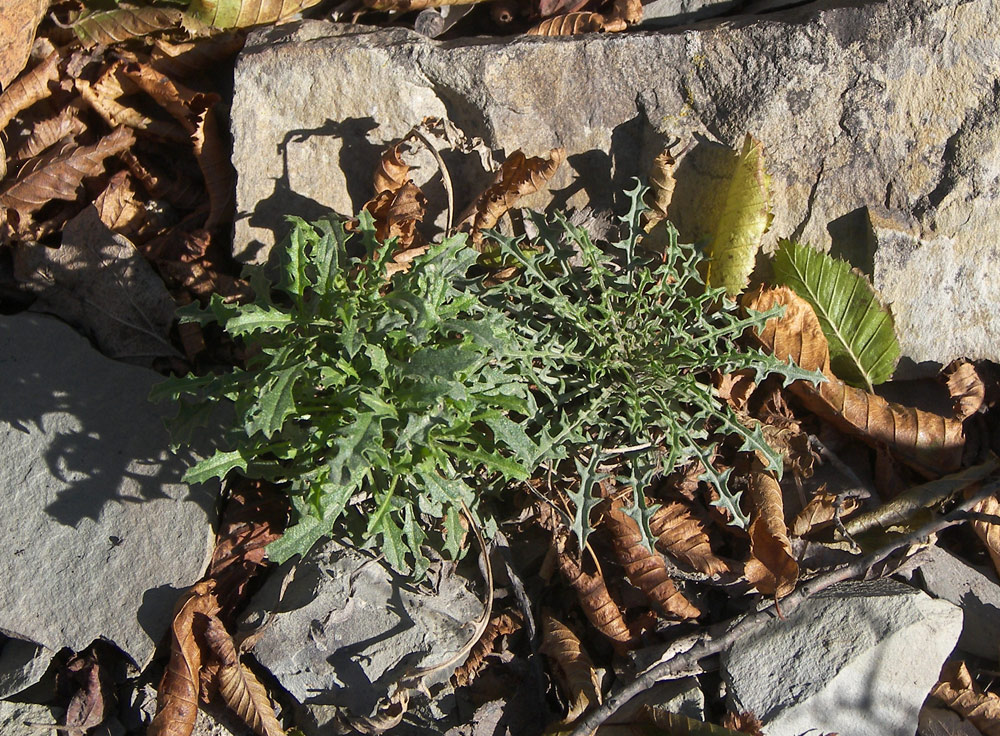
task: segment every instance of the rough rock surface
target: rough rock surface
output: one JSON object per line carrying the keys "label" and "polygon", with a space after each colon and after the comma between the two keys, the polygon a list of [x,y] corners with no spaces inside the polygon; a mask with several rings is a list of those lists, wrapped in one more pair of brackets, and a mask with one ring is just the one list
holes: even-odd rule
{"label": "rough rock surface", "polygon": [[62,710],[43,705],[5,701],[0,701],[0,732],[5,736],[46,736],[57,733],[54,728],[48,731],[39,728],[36,724],[57,723],[62,714]]}
{"label": "rough rock surface", "polygon": [[37,683],[44,675],[54,654],[50,649],[19,639],[7,639],[0,636],[0,699],[8,698]]}
{"label": "rough rock surface", "polygon": [[919,574],[925,589],[934,597],[941,598],[961,607],[964,615],[964,623],[958,647],[966,652],[991,660],[996,659],[1000,637],[1000,587],[990,578],[940,547],[932,546],[927,550],[928,560],[919,566]]}
{"label": "rough rock surface", "polygon": [[[665,141],[676,137],[696,143],[679,163],[671,217],[690,240],[707,234],[712,216],[703,203],[732,162],[724,147],[736,148],[747,130],[764,142],[773,184],[775,218],[765,246],[792,236],[844,256],[871,273],[897,312],[907,366],[957,357],[991,358],[1000,352],[1000,328],[991,306],[1000,300],[1000,275],[981,266],[1000,257],[1000,114],[1000,45],[1000,0],[905,0],[840,7],[815,3],[774,14],[709,20],[681,29],[548,39],[436,42],[402,29],[377,30],[314,22],[254,34],[237,65],[232,113],[238,208],[235,242],[240,259],[264,262],[287,213],[313,217],[329,207],[344,213],[356,211],[371,194],[371,176],[381,148],[428,115],[445,117],[498,152],[538,155],[557,145],[569,154],[548,192],[526,199],[525,206],[613,206],[632,176],[642,174]],[[453,159],[459,211],[491,177],[469,178],[458,155]],[[415,174],[418,183],[436,174],[430,169]],[[897,236],[886,237],[887,222]]]}
{"label": "rough rock surface", "polygon": [[251,604],[250,611],[272,612],[272,618],[251,652],[298,702],[318,706],[346,706],[356,715],[365,716],[405,671],[414,666],[430,666],[445,660],[463,647],[471,634],[471,624],[479,617],[483,605],[460,577],[450,574],[430,578],[437,590],[433,595],[413,588],[370,557],[332,541],[313,551],[293,569],[291,579],[285,582],[288,567],[277,570]]}
{"label": "rough rock surface", "polygon": [[5,577],[0,589],[0,632],[38,643],[55,652],[66,646],[78,652],[100,637],[115,643],[139,665],[145,665],[168,626],[175,597],[201,575],[210,553],[215,494],[206,488],[191,488],[179,481],[187,463],[169,452],[162,411],[147,401],[149,390],[161,377],[146,369],[120,364],[103,357],[69,327],[47,316],[22,315],[0,318],[0,364],[5,386],[0,396],[0,561]]}
{"label": "rough rock surface", "polygon": [[916,730],[920,708],[961,632],[962,610],[946,601],[933,599],[922,592],[892,580],[844,583],[814,597],[795,610],[785,621],[774,620],[753,635],[736,643],[723,657],[723,675],[728,684],[733,709],[754,711],[764,722],[768,736],[793,736],[815,728],[821,733],[837,732],[854,736],[911,736]]}

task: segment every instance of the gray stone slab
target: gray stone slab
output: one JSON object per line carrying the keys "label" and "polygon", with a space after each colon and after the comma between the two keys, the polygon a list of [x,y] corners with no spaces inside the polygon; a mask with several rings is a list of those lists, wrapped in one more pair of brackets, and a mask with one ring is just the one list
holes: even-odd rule
{"label": "gray stone slab", "polygon": [[928,559],[919,566],[919,576],[925,588],[932,596],[946,600],[960,607],[964,616],[964,623],[958,647],[964,651],[991,660],[996,660],[1000,651],[1000,586],[987,576],[940,547],[933,546],[924,551]]}
{"label": "gray stone slab", "polygon": [[56,724],[62,715],[62,710],[43,705],[5,701],[0,701],[0,732],[5,736],[59,736],[60,732],[54,728],[43,728],[44,724]]}
{"label": "gray stone slab", "polygon": [[378,701],[409,668],[443,662],[466,643],[472,632],[470,624],[481,614],[482,604],[461,577],[449,572],[434,580],[435,592],[414,588],[369,556],[331,541],[312,550],[292,571],[290,580],[284,581],[289,565],[276,571],[250,605],[251,612],[271,612],[271,619],[251,653],[298,702],[319,707],[315,719],[322,723],[329,706],[347,707],[356,715],[367,716]]}
{"label": "gray stone slab", "polygon": [[767,736],[796,736],[811,729],[857,736],[912,736],[916,731],[919,711],[960,634],[963,617],[959,608],[894,580],[840,584],[806,601],[783,621],[775,618],[761,630],[735,644],[721,659],[731,710],[752,711],[762,719]]}
{"label": "gray stone slab", "polygon": [[[539,155],[556,146],[566,147],[568,157],[546,192],[524,199],[523,206],[621,208],[621,192],[635,175],[643,175],[666,139],[678,138],[695,144],[679,162],[671,218],[688,241],[707,235],[715,221],[705,206],[731,164],[725,148],[736,149],[747,131],[764,143],[774,194],[774,221],[764,247],[793,236],[843,256],[869,272],[895,305],[908,375],[918,375],[924,362],[946,363],[956,357],[993,358],[1000,353],[1000,327],[992,307],[1000,300],[1000,271],[981,267],[1000,258],[1000,121],[996,69],[1000,67],[1000,0],[904,0],[839,7],[817,3],[772,14],[703,21],[687,28],[551,39],[432,41],[409,31],[311,22],[253,34],[236,67],[232,122],[237,185],[236,255],[246,261],[266,262],[272,243],[286,231],[285,214],[314,217],[329,208],[352,214],[371,196],[371,176],[381,149],[428,115],[445,117],[498,152]],[[492,177],[458,155],[448,161],[460,210]],[[429,221],[441,214],[435,167],[413,173],[430,198]],[[905,233],[907,238],[874,237],[870,210]],[[919,315],[933,315],[934,329]]]}
{"label": "gray stone slab", "polygon": [[179,481],[189,461],[170,454],[162,415],[171,410],[148,403],[147,395],[160,376],[148,370],[111,361],[101,355],[69,327],[47,316],[22,315],[0,318],[0,373],[5,388],[0,396],[0,539],[5,540],[0,555],[5,582],[0,588],[0,632],[38,643],[54,651],[67,647],[79,651],[99,637],[113,642],[142,667],[151,657],[155,646],[167,629],[176,597],[202,574],[212,548],[216,492],[206,487],[192,488]]}
{"label": "gray stone slab", "polygon": [[5,699],[22,691],[40,681],[46,672],[55,652],[34,643],[18,639],[6,639],[0,638],[0,699]]}

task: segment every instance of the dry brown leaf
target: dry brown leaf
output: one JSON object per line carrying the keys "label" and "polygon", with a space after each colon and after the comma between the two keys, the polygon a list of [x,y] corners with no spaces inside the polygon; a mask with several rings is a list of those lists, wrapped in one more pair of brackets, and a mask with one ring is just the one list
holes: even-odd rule
{"label": "dry brown leaf", "polygon": [[607,31],[605,17],[598,13],[590,12],[573,12],[554,16],[544,20],[527,31],[525,35],[548,36],[566,36],[597,32]]}
{"label": "dry brown leaf", "polygon": [[656,510],[650,519],[650,529],[657,538],[656,545],[661,551],[703,573],[713,575],[729,572],[729,567],[726,562],[714,554],[710,544],[710,539],[705,521],[697,517],[691,507],[681,502],[667,502]]}
{"label": "dry brown leaf", "polygon": [[48,0],[0,0],[0,39],[3,39],[3,46],[0,52],[0,89],[6,89],[24,68],[28,61],[38,24],[42,19],[48,6]]}
{"label": "dry brown leaf", "polygon": [[[791,527],[792,535],[800,537],[827,527],[834,523],[838,494],[830,493],[817,493],[796,516]],[[860,499],[853,497],[846,497],[840,500],[841,518],[848,517],[860,508]]]}
{"label": "dry brown leaf", "polygon": [[753,370],[748,369],[732,373],[717,375],[713,380],[717,397],[726,402],[736,411],[744,411],[750,396],[756,387],[756,383],[754,379],[755,374]]}
{"label": "dry brown leaf", "polygon": [[147,736],[190,736],[197,716],[200,685],[199,674],[204,657],[195,630],[195,615],[199,613],[210,617],[217,613],[218,605],[213,593],[215,581],[207,580],[195,584],[177,603],[171,628],[171,650],[170,659],[159,686],[157,696],[157,711],[147,730]]}
{"label": "dry brown leaf", "polygon": [[743,303],[753,310],[764,311],[775,305],[785,305],[785,316],[769,320],[758,336],[762,344],[782,360],[793,360],[806,370],[821,370],[829,380],[816,386],[804,381],[796,381],[790,388],[810,410],[844,431],[859,436],[871,444],[888,446],[908,465],[928,475],[939,475],[960,468],[964,440],[962,422],[924,411],[891,403],[874,394],[849,386],[837,379],[830,371],[828,346],[815,314],[810,305],[786,287],[757,290],[747,295]]}
{"label": "dry brown leaf", "polygon": [[769,415],[758,425],[768,445],[782,455],[784,467],[791,470],[798,478],[810,478],[813,474],[813,470],[816,458],[810,444],[808,433],[802,430],[798,422],[786,419],[778,415]]}
{"label": "dry brown leaf", "polygon": [[91,647],[83,654],[74,656],[65,666],[60,674],[73,682],[75,690],[66,709],[64,720],[64,729],[71,736],[82,736],[88,731],[100,725],[116,710],[117,702],[114,683],[106,667],[103,666],[96,648]]}
{"label": "dry brown leaf", "polygon": [[634,25],[641,22],[643,15],[642,0],[614,0],[614,4],[611,16],[622,20],[628,25]]}
{"label": "dry brown leaf", "polygon": [[603,519],[610,534],[614,554],[624,569],[630,582],[649,597],[667,617],[678,619],[694,619],[702,614],[676,587],[667,571],[665,562],[659,552],[651,552],[643,543],[642,534],[637,523],[623,512],[618,502],[613,502],[604,510]]}
{"label": "dry brown leaf", "polygon": [[948,389],[953,402],[954,417],[958,420],[963,420],[976,413],[983,405],[985,398],[985,385],[978,373],[974,364],[966,361],[955,361],[944,370]]}
{"label": "dry brown leaf", "polygon": [[161,39],[156,39],[150,57],[150,63],[157,71],[171,78],[184,78],[207,72],[211,72],[214,66],[236,54],[243,48],[246,36],[242,33],[228,33],[208,38],[200,39],[184,43],[173,44]]}
{"label": "dry brown leaf", "polygon": [[542,616],[543,630],[543,640],[540,650],[552,660],[556,666],[569,703],[568,711],[563,719],[563,723],[572,723],[590,706],[600,704],[602,700],[599,680],[593,664],[576,635],[549,612],[545,611]]}
{"label": "dry brown leaf", "polygon": [[151,197],[165,200],[178,209],[193,210],[204,204],[205,198],[205,190],[194,177],[190,176],[188,172],[180,170],[168,171],[161,169],[150,161],[139,158],[131,149],[121,152],[120,157],[131,173]]}
{"label": "dry brown leaf", "polygon": [[111,177],[107,186],[94,202],[100,219],[108,229],[133,240],[148,220],[145,205],[138,199],[132,178],[127,171],[120,171]]}
{"label": "dry brown leaf", "polygon": [[[235,206],[235,172],[230,161],[228,152],[219,135],[214,110],[214,101],[206,97],[200,97],[195,100],[194,116],[195,129],[192,135],[194,146],[194,153],[203,174],[210,204],[209,215],[204,226],[208,231],[232,219]],[[201,105],[206,105],[201,110],[197,107]]]}
{"label": "dry brown leaf", "polygon": [[48,162],[46,166],[20,175],[0,196],[0,207],[7,207],[16,210],[23,218],[55,199],[75,201],[79,186],[85,178],[99,174],[103,171],[105,159],[125,150],[134,143],[134,135],[126,128],[118,128],[91,146],[78,147]]}
{"label": "dry brown leaf", "polygon": [[798,578],[798,565],[793,555],[784,520],[783,505],[780,485],[772,475],[763,471],[759,463],[755,463],[755,467],[750,475],[749,486],[745,496],[753,507],[749,529],[751,559],[746,563],[744,571],[745,577],[760,593],[781,598],[792,591]]}
{"label": "dry brown leaf", "polygon": [[13,117],[36,102],[50,95],[52,91],[49,84],[59,79],[58,63],[60,59],[59,51],[53,51],[40,63],[29,72],[23,75],[7,87],[0,96],[0,132],[4,129]]}
{"label": "dry brown leaf", "polygon": [[[986,546],[995,568],[1000,575],[1000,524],[981,519],[973,519],[972,528],[976,534]],[[995,495],[984,499],[971,510],[975,513],[993,516],[1000,516],[1000,501]],[[968,496],[970,491],[965,491]]]}
{"label": "dry brown leaf", "polygon": [[111,9],[93,11],[82,16],[70,26],[85,48],[99,44],[112,45],[123,41],[179,26],[183,17],[181,9],[151,6],[120,6]]}
{"label": "dry brown leaf", "polygon": [[623,651],[629,648],[633,642],[633,638],[619,608],[612,598],[600,573],[592,575],[584,572],[580,564],[568,552],[560,551],[556,557],[558,566],[564,579],[576,591],[582,610],[588,619],[600,633],[612,641],[616,648]]}
{"label": "dry brown leaf", "polygon": [[994,693],[982,693],[976,686],[964,662],[947,662],[942,671],[940,679],[930,694],[944,702],[947,706],[968,720],[986,736],[1000,736],[1000,696]]}
{"label": "dry brown leaf", "polygon": [[123,126],[144,131],[159,138],[178,143],[189,143],[190,137],[182,127],[173,122],[151,118],[136,108],[121,104],[116,100],[119,95],[113,94],[113,89],[109,92],[108,85],[92,84],[82,79],[76,79],[74,84],[77,91],[88,106],[98,114],[111,127]]}
{"label": "dry brown leaf", "polygon": [[23,161],[36,157],[55,144],[69,138],[74,138],[86,130],[86,124],[77,117],[78,110],[75,106],[67,106],[59,114],[37,121],[32,127],[30,136],[20,145],[11,158],[15,160]]}
{"label": "dry brown leaf", "polygon": [[205,642],[219,663],[215,678],[219,694],[229,707],[259,736],[284,736],[284,731],[279,724],[270,700],[264,687],[252,672],[240,662],[233,640],[217,616],[206,616],[204,632]]}
{"label": "dry brown leaf", "polygon": [[242,599],[248,583],[266,564],[266,545],[282,536],[284,520],[288,511],[287,497],[274,491],[261,482],[242,479],[235,483],[230,483],[230,496],[227,502],[215,548],[207,576],[217,581],[216,594],[224,615],[233,612]]}
{"label": "dry brown leaf", "polygon": [[122,65],[121,73],[154,99],[157,103],[180,123],[190,135],[195,135],[197,127],[197,117],[201,111],[219,100],[218,95],[201,93],[189,89],[147,64],[134,62]]}
{"label": "dry brown leaf", "polygon": [[492,185],[472,203],[466,213],[460,219],[458,229],[472,228],[473,244],[481,242],[483,230],[493,228],[501,217],[521,198],[538,191],[545,186],[565,157],[565,148],[555,148],[550,151],[548,160],[538,157],[527,158],[519,149],[505,159]]}
{"label": "dry brown leaf", "polygon": [[761,721],[754,713],[750,712],[735,713],[727,712],[723,719],[722,724],[723,727],[749,734],[752,736],[764,736],[762,729],[763,725]]}
{"label": "dry brown leaf", "polygon": [[492,650],[497,639],[502,636],[511,634],[521,629],[523,625],[523,616],[517,610],[495,615],[488,624],[482,636],[473,648],[465,662],[457,668],[452,676],[452,682],[455,687],[462,687],[471,682],[480,669],[485,658]]}
{"label": "dry brown leaf", "polygon": [[569,13],[578,11],[586,5],[589,0],[539,0],[538,6],[539,14],[543,17],[551,16],[557,13]]}
{"label": "dry brown leaf", "polygon": [[377,239],[382,242],[393,237],[398,238],[396,250],[407,250],[418,241],[417,224],[421,222],[426,209],[426,198],[418,187],[409,180],[395,192],[383,191],[364,206],[373,215]]}
{"label": "dry brown leaf", "polygon": [[395,193],[408,183],[412,183],[408,176],[411,167],[404,163],[400,155],[400,150],[405,143],[401,141],[383,151],[373,177],[374,191],[376,195],[386,192]]}

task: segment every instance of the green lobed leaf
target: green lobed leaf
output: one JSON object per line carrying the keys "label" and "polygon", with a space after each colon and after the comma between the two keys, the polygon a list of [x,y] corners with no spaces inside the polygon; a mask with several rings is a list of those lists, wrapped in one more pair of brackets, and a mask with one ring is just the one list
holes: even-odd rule
{"label": "green lobed leaf", "polygon": [[224,479],[229,472],[234,469],[247,470],[247,459],[240,450],[225,451],[217,450],[213,455],[199,462],[187,470],[182,479],[185,483],[201,483],[213,478]]}
{"label": "green lobed leaf", "polygon": [[873,386],[890,379],[900,355],[900,347],[895,334],[893,318],[888,308],[882,304],[867,278],[848,264],[804,244],[783,240],[775,254],[774,271],[777,282],[790,287],[813,307],[830,348],[831,369],[840,378],[850,384],[873,392]]}

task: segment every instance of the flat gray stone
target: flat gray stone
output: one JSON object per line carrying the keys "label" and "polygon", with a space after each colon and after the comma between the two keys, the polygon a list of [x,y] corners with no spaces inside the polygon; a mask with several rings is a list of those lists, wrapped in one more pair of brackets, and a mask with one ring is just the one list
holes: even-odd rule
{"label": "flat gray stone", "polygon": [[39,682],[45,674],[54,655],[53,651],[39,645],[19,639],[6,639],[0,638],[0,695],[0,699],[8,698]]}
{"label": "flat gray stone", "polygon": [[250,612],[271,612],[271,619],[251,653],[299,703],[317,706],[316,720],[322,723],[330,706],[348,707],[355,715],[368,716],[376,703],[409,668],[441,663],[463,647],[472,633],[471,625],[481,613],[482,603],[459,576],[447,572],[438,579],[430,574],[437,590],[434,594],[414,589],[369,556],[331,541],[313,550],[294,569],[282,595],[281,590],[289,565],[277,569],[251,604]]}
{"label": "flat gray stone", "polygon": [[179,480],[190,461],[171,455],[162,416],[171,410],[148,403],[147,394],[162,377],[146,369],[117,363],[102,356],[68,326],[46,316],[24,315],[0,317],[0,373],[5,387],[0,397],[0,565],[5,580],[0,589],[0,632],[57,651],[65,646],[79,652],[99,637],[112,642],[143,667],[168,627],[175,598],[202,575],[212,547],[216,493],[206,488],[190,488]]}
{"label": "flat gray stone", "polygon": [[991,660],[996,659],[1000,642],[1000,587],[990,578],[943,549],[935,545],[924,551],[928,559],[919,566],[919,574],[925,588],[932,596],[946,600],[960,607],[964,615],[964,624],[957,646],[964,651]]}
{"label": "flat gray stone", "polygon": [[721,659],[732,710],[751,711],[763,720],[767,736],[797,736],[809,729],[859,736],[914,736],[922,703],[937,680],[941,666],[957,641],[962,625],[961,610],[947,601],[933,599],[920,591],[893,580],[841,584],[806,601],[783,621],[775,618],[756,633],[736,643]]}
{"label": "flat gray stone", "polygon": [[0,701],[0,732],[5,736],[58,736],[61,732],[55,729],[49,729],[38,727],[45,724],[56,724],[62,715],[63,710],[43,705],[5,701]]}
{"label": "flat gray stone", "polygon": [[[501,155],[520,149],[532,156],[562,145],[569,155],[546,191],[524,199],[526,208],[592,206],[597,210],[622,209],[622,191],[635,175],[643,175],[668,138],[696,143],[678,164],[671,217],[687,241],[708,235],[715,221],[706,205],[733,163],[726,149],[738,149],[746,131],[763,141],[774,194],[774,220],[764,248],[790,236],[843,256],[870,274],[894,304],[909,376],[924,362],[946,363],[956,357],[993,358],[1000,353],[1000,324],[992,307],[1000,301],[1000,273],[981,265],[1000,260],[1000,87],[995,83],[1000,53],[1000,0],[902,0],[894,3],[814,4],[770,14],[703,21],[685,28],[547,39],[434,41],[404,29],[384,29],[313,22],[253,33],[236,66],[232,123],[237,184],[236,256],[244,261],[267,262],[274,242],[286,233],[285,214],[315,217],[329,209],[354,214],[371,195],[372,174],[381,150],[427,116],[445,117]],[[487,171],[472,175],[471,157],[445,158],[455,182],[458,212],[492,179]],[[413,172],[430,200],[428,221],[441,221],[440,183],[434,165]],[[870,210],[908,236],[903,242],[873,235]],[[949,324],[947,340],[941,338],[940,324]]]}

